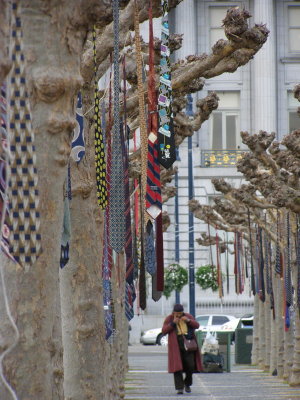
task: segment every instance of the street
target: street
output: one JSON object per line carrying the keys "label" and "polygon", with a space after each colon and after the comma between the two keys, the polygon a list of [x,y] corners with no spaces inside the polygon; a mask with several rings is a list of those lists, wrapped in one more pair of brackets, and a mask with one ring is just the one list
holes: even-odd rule
{"label": "street", "polygon": [[126,380],[126,400],[159,399],[175,399],[187,397],[191,399],[208,400],[220,400],[229,399],[246,400],[250,399],[265,400],[280,400],[284,399],[289,400],[300,400],[300,387],[294,388],[290,387],[279,379],[261,371],[254,367],[246,365],[233,365],[230,373],[226,372],[220,373],[202,373],[193,375],[194,382],[192,388],[192,393],[181,396],[176,393],[173,382],[173,375],[167,373],[167,348],[160,346],[145,346],[137,345],[129,346],[129,370]]}

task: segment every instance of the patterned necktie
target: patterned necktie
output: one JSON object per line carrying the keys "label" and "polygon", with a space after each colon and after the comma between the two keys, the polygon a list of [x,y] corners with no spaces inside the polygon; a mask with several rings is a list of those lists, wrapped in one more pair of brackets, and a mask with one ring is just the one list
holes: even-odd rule
{"label": "patterned necktie", "polygon": [[106,176],[107,182],[108,200],[108,204],[105,210],[104,217],[104,228],[103,251],[102,272],[103,296],[104,311],[104,315],[106,332],[106,340],[110,339],[113,333],[114,329],[114,316],[112,312],[113,308],[113,304],[111,282],[111,276],[112,272],[113,260],[112,250],[109,244],[109,231],[110,199],[111,168],[111,156],[112,152],[111,145],[112,147],[110,130],[111,124],[111,85],[110,83],[109,98],[109,123],[107,132],[106,136],[107,156],[107,165]]}
{"label": "patterned necktie", "polygon": [[290,231],[290,217],[289,212],[287,212],[286,223],[287,238],[286,255],[286,266],[284,272],[285,272],[284,283],[285,281],[286,302],[287,307],[290,307],[293,303],[292,283],[291,276],[291,245],[290,236],[291,238]]}
{"label": "patterned necktie", "polygon": [[156,222],[156,252],[157,262],[156,260],[157,268],[157,288],[156,286],[157,291],[161,291],[161,293],[164,289],[164,258],[163,251],[164,253],[163,244],[163,239],[162,218],[162,213],[157,217]]}
{"label": "patterned necktie", "polygon": [[159,146],[159,162],[166,168],[170,168],[176,159],[176,155],[174,133],[172,109],[172,98],[171,75],[169,39],[168,7],[168,0],[162,0],[163,17],[162,18],[161,43],[160,75],[159,94],[158,100],[159,122],[158,138]]}
{"label": "patterned necktie", "polygon": [[121,252],[125,244],[126,236],[125,205],[124,171],[122,151],[121,135],[123,135],[122,128],[122,124],[120,124],[119,99],[119,18],[119,0],[113,0],[113,7],[114,29],[114,53],[113,57],[114,75],[114,119],[112,153],[111,185],[110,194],[110,221],[109,225],[110,231],[110,245],[117,253]]}
{"label": "patterned necktie", "polygon": [[10,162],[9,201],[10,247],[10,251],[13,255],[15,260],[25,267],[29,268],[37,259],[41,251],[40,218],[38,207],[38,200],[36,160],[35,156],[34,135],[31,123],[30,106],[26,85],[25,74],[25,66],[22,39],[21,21],[19,15],[18,4],[14,2],[12,5],[12,51],[13,65],[10,76],[9,131],[10,149],[11,153]]}
{"label": "patterned necktie", "polygon": [[98,89],[97,70],[96,47],[96,29],[94,25],[93,32],[93,44],[94,66],[94,100],[95,104],[94,111],[94,118],[95,140],[95,156],[96,172],[97,194],[98,203],[101,209],[105,209],[107,205],[107,198],[106,175],[106,169],[103,136],[101,126],[101,117],[99,97]]}
{"label": "patterned necktie", "polygon": [[[141,201],[142,203],[142,211],[144,214],[146,206],[145,201],[146,203],[147,179],[147,169],[148,147],[148,142],[147,127],[145,113],[145,102],[144,95],[143,76],[142,55],[140,34],[139,25],[139,15],[138,6],[136,0],[135,1],[135,10],[134,19],[135,35],[136,57],[138,87],[139,112],[140,132],[141,165],[141,182],[140,189],[142,193]],[[146,214],[144,219],[146,223],[147,218]]]}
{"label": "patterned necktie", "polygon": [[9,251],[9,241],[10,231],[8,225],[8,207],[6,194],[7,186],[7,169],[9,161],[8,141],[7,134],[7,112],[6,91],[6,87],[4,84],[1,88],[0,99],[0,138],[1,142],[0,147],[0,229],[1,234],[0,241],[0,248],[9,258],[13,259],[13,258]]}
{"label": "patterned necktie", "polygon": [[76,127],[75,127],[72,141],[72,145],[71,156],[73,160],[79,163],[81,161],[85,154],[85,150],[84,127],[84,121],[82,107],[82,97],[80,92],[79,91],[77,99],[76,118]]}
{"label": "patterned necktie", "polygon": [[147,223],[145,235],[145,257],[146,271],[152,276],[155,274],[156,270],[156,255],[154,243],[154,237],[153,226],[151,221],[148,221]]}
{"label": "patterned necktie", "polygon": [[124,174],[125,200],[126,198],[125,207],[126,229],[126,241],[125,245],[126,265],[126,275],[125,298],[125,314],[129,322],[133,318],[134,314],[133,309],[133,303],[136,297],[134,284],[133,281],[134,268],[133,259],[133,248],[132,237],[130,203],[129,178],[129,170],[128,150],[126,149],[124,136],[122,134],[121,138],[122,142],[122,149],[124,165]]}

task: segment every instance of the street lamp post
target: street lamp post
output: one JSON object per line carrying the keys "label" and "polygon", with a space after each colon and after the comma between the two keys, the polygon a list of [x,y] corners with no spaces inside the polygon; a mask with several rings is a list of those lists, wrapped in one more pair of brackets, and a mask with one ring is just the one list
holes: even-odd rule
{"label": "street lamp post", "polygon": [[[189,266],[189,310],[191,315],[195,316],[195,276],[194,271],[195,267],[194,262],[194,219],[193,212],[189,211]],[[188,136],[188,194],[189,200],[192,200],[194,196],[193,167],[193,155],[192,140],[192,136]],[[188,94],[187,99],[186,114],[190,117],[194,116],[193,115],[192,101],[193,101],[191,94]]]}

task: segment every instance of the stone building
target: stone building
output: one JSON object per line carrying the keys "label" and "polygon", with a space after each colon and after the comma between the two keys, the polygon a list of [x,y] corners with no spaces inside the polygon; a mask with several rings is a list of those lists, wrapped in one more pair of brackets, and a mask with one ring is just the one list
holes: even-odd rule
{"label": "stone building", "polygon": [[[293,87],[300,81],[300,1],[273,0],[228,1],[184,0],[170,15],[170,23],[171,31],[184,34],[183,47],[175,53],[175,59],[180,59],[192,54],[209,53],[212,45],[219,39],[224,37],[222,22],[228,8],[234,6],[243,7],[251,12],[250,24],[264,23],[270,31],[268,40],[250,63],[231,74],[227,73],[215,78],[206,80],[204,89],[192,98],[194,103],[211,91],[216,91],[220,100],[218,109],[214,111],[210,118],[192,138],[193,177],[194,197],[207,205],[218,194],[211,183],[211,178],[222,176],[235,186],[240,186],[242,179],[234,167],[235,161],[239,154],[244,149],[239,132],[246,131],[257,134],[261,129],[270,132],[275,131],[279,140],[287,133],[299,127],[299,120],[296,112],[298,105],[292,94]],[[230,292],[224,288],[225,295],[221,302],[217,293],[195,287],[196,314],[216,312],[222,312],[238,316],[252,311],[253,299],[249,294],[249,285],[246,278],[244,294],[236,295],[234,288],[233,261],[232,255],[229,259],[230,277]],[[180,146],[179,157],[178,192],[179,214],[179,248],[180,264],[188,268],[189,264],[188,184],[188,140]],[[164,207],[170,215],[172,223],[164,237],[165,249],[165,266],[175,261],[175,236],[174,213],[175,200],[173,197]],[[169,312],[176,298],[172,297],[168,302],[165,298],[156,303],[149,299],[144,321],[147,315],[160,315]],[[195,268],[211,262],[209,249],[195,243],[194,250]],[[194,238],[199,237],[201,232],[208,232],[208,227],[199,220],[194,219]],[[189,291],[186,286],[181,295],[181,300],[189,310]],[[222,239],[224,232],[218,232]],[[222,258],[222,268],[224,268],[224,259]],[[216,252],[212,248],[213,257]]]}

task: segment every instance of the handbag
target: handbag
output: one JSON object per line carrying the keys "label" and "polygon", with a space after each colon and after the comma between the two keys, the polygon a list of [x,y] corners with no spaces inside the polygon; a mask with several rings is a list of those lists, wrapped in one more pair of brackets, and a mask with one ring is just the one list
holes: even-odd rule
{"label": "handbag", "polygon": [[183,335],[184,347],[187,352],[193,352],[197,350],[198,348],[198,344],[196,338],[188,339]]}

